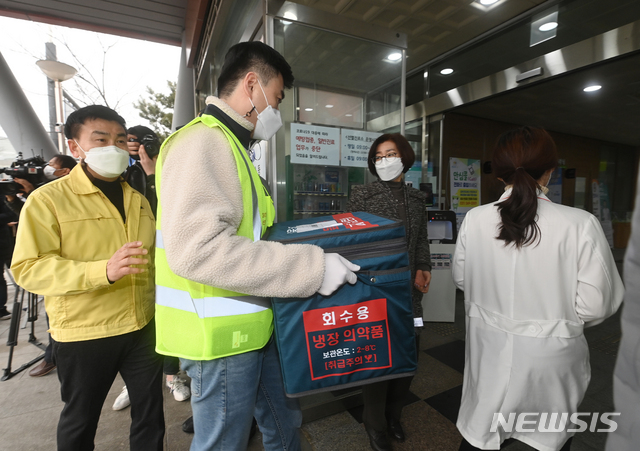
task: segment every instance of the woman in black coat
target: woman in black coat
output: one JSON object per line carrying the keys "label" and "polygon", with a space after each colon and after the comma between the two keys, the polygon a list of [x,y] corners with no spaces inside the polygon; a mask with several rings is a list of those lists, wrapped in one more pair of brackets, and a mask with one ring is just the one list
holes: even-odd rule
{"label": "woman in black coat", "polygon": [[[414,284],[412,295],[413,308],[416,337],[416,350],[418,346],[418,335],[422,325],[422,295],[428,291],[431,275],[431,262],[427,231],[426,194],[405,184],[402,177],[411,167],[415,160],[415,155],[408,141],[401,134],[383,134],[373,143],[369,152],[368,165],[370,172],[380,179],[368,185],[354,187],[346,211],[363,211],[391,219],[400,220],[405,224],[410,264]],[[413,376],[389,380],[363,386],[364,409],[363,420],[373,450],[392,450],[387,433],[399,441],[404,441],[405,436],[400,423],[401,413]]]}

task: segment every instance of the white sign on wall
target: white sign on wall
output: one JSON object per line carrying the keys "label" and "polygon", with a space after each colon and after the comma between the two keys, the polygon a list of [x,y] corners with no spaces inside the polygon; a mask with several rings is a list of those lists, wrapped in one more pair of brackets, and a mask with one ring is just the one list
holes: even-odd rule
{"label": "white sign on wall", "polygon": [[336,128],[308,125],[304,124],[291,123],[291,163],[338,166],[340,162],[340,131]]}
{"label": "white sign on wall", "polygon": [[368,154],[372,144],[381,134],[381,133],[347,129],[341,129],[341,148],[342,152],[341,161],[341,166],[358,167],[367,167]]}

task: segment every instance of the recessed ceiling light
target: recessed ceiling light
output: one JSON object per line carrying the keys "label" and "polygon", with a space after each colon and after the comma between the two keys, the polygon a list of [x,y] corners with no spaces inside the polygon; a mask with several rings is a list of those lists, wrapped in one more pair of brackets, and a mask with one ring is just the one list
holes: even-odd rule
{"label": "recessed ceiling light", "polygon": [[393,62],[398,61],[402,58],[402,54],[398,52],[396,52],[389,54],[387,57],[388,60]]}
{"label": "recessed ceiling light", "polygon": [[314,108],[305,108],[305,111],[309,112],[314,110],[312,109]]}
{"label": "recessed ceiling light", "polygon": [[592,92],[600,90],[603,87],[600,85],[591,85],[586,87],[582,90],[585,92]]}
{"label": "recessed ceiling light", "polygon": [[333,108],[334,106],[335,105],[328,104],[324,106],[327,108]]}
{"label": "recessed ceiling light", "polygon": [[480,0],[480,2],[481,4],[486,6],[491,5],[497,2],[499,0]]}
{"label": "recessed ceiling light", "polygon": [[[296,15],[293,13],[289,11],[285,12],[283,17],[289,19],[293,20],[297,20],[298,19]],[[291,23],[290,21],[284,21],[283,19],[282,23],[285,25],[287,25]]]}
{"label": "recessed ceiling light", "polygon": [[345,114],[345,117],[352,117],[353,115],[349,113],[350,114]]}
{"label": "recessed ceiling light", "polygon": [[539,26],[539,30],[544,32],[553,30],[554,29],[558,27],[558,23],[556,22],[548,22]]}
{"label": "recessed ceiling light", "polygon": [[428,76],[428,71],[425,71],[423,75],[424,78],[427,78]]}
{"label": "recessed ceiling light", "polygon": [[454,70],[450,68],[446,68],[444,69],[443,69],[439,72],[443,75],[448,75],[453,73],[454,71]]}

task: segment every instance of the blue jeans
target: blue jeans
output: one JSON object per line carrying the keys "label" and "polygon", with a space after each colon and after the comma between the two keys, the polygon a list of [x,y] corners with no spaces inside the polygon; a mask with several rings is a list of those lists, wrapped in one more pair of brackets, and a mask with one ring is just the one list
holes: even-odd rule
{"label": "blue jeans", "polygon": [[182,366],[191,379],[191,401],[194,425],[194,437],[191,444],[191,451],[215,450],[224,451],[246,449],[253,417],[255,417],[263,436],[263,444],[266,451],[276,450],[297,451],[301,449],[298,429],[301,425],[302,416],[297,399],[286,398],[276,344],[272,339],[263,349],[209,361],[195,361],[180,358]]}

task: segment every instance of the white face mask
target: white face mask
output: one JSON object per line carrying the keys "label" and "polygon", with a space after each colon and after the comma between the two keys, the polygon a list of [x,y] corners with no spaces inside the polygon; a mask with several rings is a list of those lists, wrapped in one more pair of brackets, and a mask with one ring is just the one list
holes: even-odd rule
{"label": "white face mask", "polygon": [[58,178],[60,178],[53,173],[55,173],[57,169],[49,165],[48,165],[44,167],[43,172],[45,178],[50,181]]}
{"label": "white face mask", "polygon": [[402,174],[404,168],[401,157],[396,157],[394,158],[384,158],[379,162],[375,164],[375,168],[378,175],[381,180],[386,181],[391,181],[395,179]]}
{"label": "white face mask", "polygon": [[91,169],[98,174],[106,178],[112,178],[117,177],[123,173],[128,166],[129,160],[129,153],[126,151],[114,145],[110,146],[92,148],[89,152],[84,151],[80,145],[76,142],[80,149],[84,152],[85,156],[84,160]]}
{"label": "white face mask", "polygon": [[[259,80],[258,81],[268,106],[263,111],[258,114],[257,119],[253,134],[253,139],[268,140],[283,126],[281,115],[279,110],[273,109],[268,100]],[[250,97],[250,101],[254,109],[257,110]]]}

